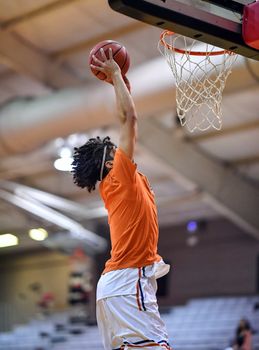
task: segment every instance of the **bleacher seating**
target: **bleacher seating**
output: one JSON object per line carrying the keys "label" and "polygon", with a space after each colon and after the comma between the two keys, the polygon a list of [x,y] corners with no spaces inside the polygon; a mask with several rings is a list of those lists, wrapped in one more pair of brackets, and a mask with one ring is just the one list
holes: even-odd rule
{"label": "bleacher seating", "polygon": [[[259,302],[259,297],[224,297],[220,298],[206,298],[190,300],[186,305],[169,308],[169,312],[160,314],[167,325],[170,341],[174,347],[174,350],[223,350],[228,347],[234,334],[238,321],[242,318],[247,318],[256,332],[253,336],[253,350],[259,350],[259,310],[254,310],[254,305]],[[34,319],[25,325],[16,326],[12,332],[4,333],[0,334],[0,350],[79,350],[83,349],[90,350],[103,350],[97,327],[78,323],[72,324],[69,320],[69,314],[66,312],[52,315],[45,319]]]}
{"label": "bleacher seating", "polygon": [[[259,297],[245,297],[233,298],[228,297],[224,298],[217,298],[197,299],[191,300],[186,306],[172,308],[171,312],[163,317],[168,329],[169,335],[173,345],[176,350],[222,350],[228,347],[234,335],[237,324],[241,318],[247,318],[251,323],[253,328],[259,332],[259,312],[254,311],[254,304],[259,301]],[[259,350],[259,334],[253,335],[254,345],[254,350]]]}

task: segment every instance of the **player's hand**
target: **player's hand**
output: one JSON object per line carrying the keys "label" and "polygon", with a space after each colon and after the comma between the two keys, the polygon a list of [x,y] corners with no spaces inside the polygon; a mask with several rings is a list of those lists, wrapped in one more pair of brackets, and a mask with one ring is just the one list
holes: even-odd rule
{"label": "player's hand", "polygon": [[107,57],[102,47],[100,50],[100,55],[101,53],[102,60],[98,59],[95,55],[93,55],[93,59],[95,63],[95,65],[91,64],[91,68],[98,70],[102,72],[107,75],[106,81],[112,81],[112,78],[115,73],[121,73],[121,70],[119,66],[115,61],[113,58],[112,48],[109,48],[109,56]]}

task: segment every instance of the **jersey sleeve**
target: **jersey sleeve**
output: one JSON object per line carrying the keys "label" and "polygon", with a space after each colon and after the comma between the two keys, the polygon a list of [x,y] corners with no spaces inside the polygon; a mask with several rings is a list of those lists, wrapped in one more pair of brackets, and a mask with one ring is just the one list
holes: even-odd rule
{"label": "jersey sleeve", "polygon": [[137,165],[127,156],[125,152],[118,148],[115,154],[115,155],[113,166],[112,173],[111,175],[120,182],[132,182],[134,179],[136,173]]}

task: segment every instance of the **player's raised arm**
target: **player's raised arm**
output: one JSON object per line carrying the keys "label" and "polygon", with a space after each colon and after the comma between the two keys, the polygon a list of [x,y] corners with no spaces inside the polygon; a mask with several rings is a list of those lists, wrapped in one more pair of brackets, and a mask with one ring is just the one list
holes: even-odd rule
{"label": "player's raised arm", "polygon": [[118,117],[120,124],[120,135],[119,146],[131,159],[133,158],[136,139],[137,127],[137,116],[134,102],[129,90],[130,88],[127,78],[122,76],[120,68],[114,60],[112,56],[112,49],[109,50],[109,56],[107,58],[102,48],[101,51],[102,61],[94,57],[96,65],[92,65],[92,67],[99,70],[103,72],[107,75],[107,81],[111,81],[114,87],[116,98]]}

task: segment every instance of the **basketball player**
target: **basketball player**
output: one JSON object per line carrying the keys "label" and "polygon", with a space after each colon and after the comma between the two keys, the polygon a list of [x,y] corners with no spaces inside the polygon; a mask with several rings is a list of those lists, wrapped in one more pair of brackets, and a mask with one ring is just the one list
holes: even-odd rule
{"label": "basketball player", "polygon": [[122,77],[119,66],[113,59],[111,49],[107,58],[102,49],[102,61],[94,57],[95,64],[90,67],[105,73],[108,81],[112,83],[115,91],[120,132],[118,149],[107,137],[102,140],[98,137],[90,139],[85,145],[75,149],[73,167],[74,182],[80,187],[87,188],[89,192],[95,189],[96,183],[100,181],[99,190],[108,213],[112,249],[110,258],[106,263],[105,268],[97,286],[97,321],[102,337],[105,350],[135,349],[170,350],[167,333],[164,324],[159,315],[156,297],[157,284],[156,279],[168,273],[169,267],[157,253],[158,232],[157,211],[153,192],[146,177],[137,171],[137,166],[133,160],[136,140],[137,126],[137,115],[132,97],[129,92],[130,86],[126,77]]}

